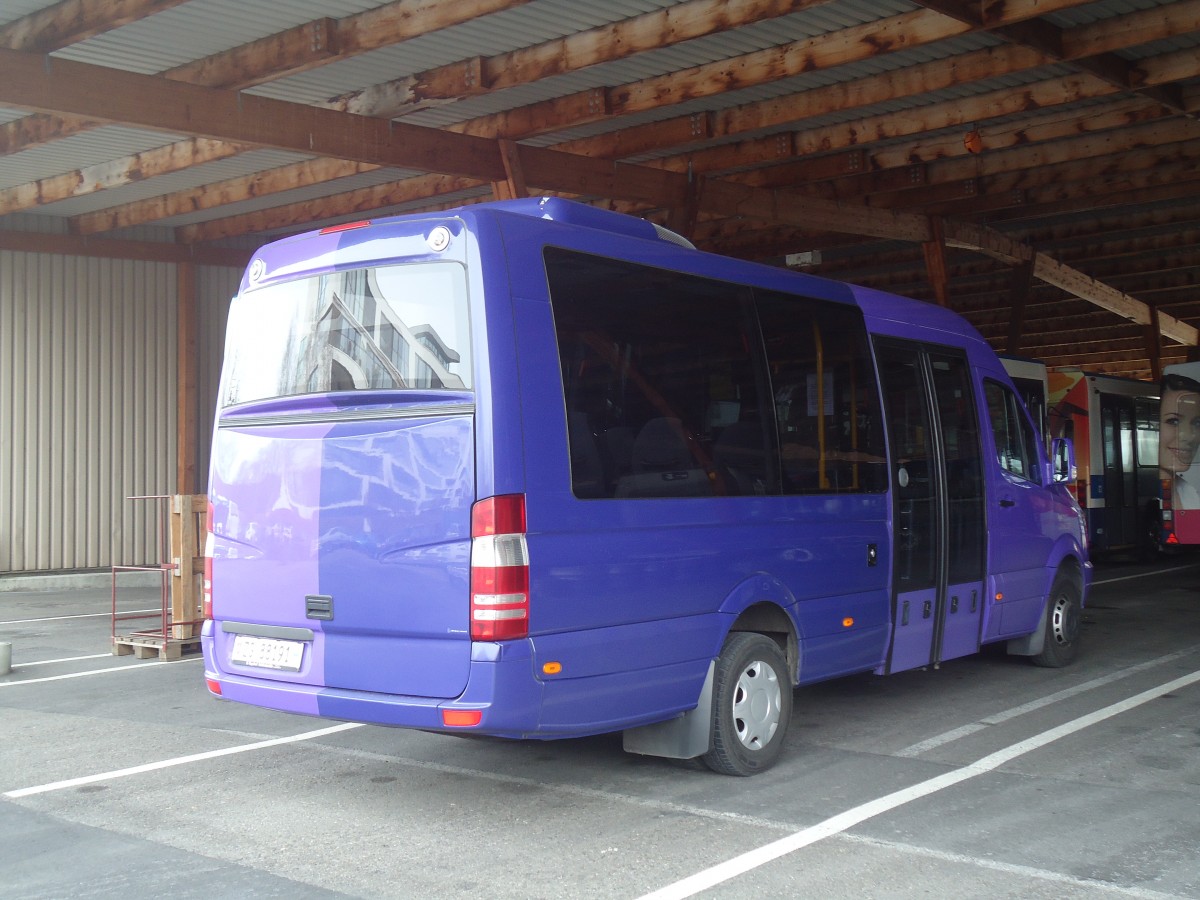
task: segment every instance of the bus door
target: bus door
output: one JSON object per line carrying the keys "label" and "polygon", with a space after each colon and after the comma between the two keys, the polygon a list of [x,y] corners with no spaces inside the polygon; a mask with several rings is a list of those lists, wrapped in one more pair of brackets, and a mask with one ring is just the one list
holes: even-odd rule
{"label": "bus door", "polygon": [[876,345],[888,421],[893,492],[893,636],[886,668],[891,673],[977,652],[979,646],[983,601],[985,523],[979,422],[967,359],[959,351],[892,340],[877,340]]}
{"label": "bus door", "polygon": [[1111,394],[1100,394],[1100,401],[1104,504],[1101,520],[1104,533],[1098,543],[1103,547],[1117,547],[1133,543],[1139,538],[1139,530],[1134,451],[1134,416],[1132,399]]}

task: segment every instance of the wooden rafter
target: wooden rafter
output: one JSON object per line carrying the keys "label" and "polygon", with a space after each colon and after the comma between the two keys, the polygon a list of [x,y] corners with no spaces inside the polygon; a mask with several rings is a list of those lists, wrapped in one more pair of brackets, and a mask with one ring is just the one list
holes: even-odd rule
{"label": "wooden rafter", "polygon": [[[481,16],[522,5],[530,0],[476,0],[472,3],[427,3],[420,0],[401,0],[339,20],[319,19],[162,72],[161,77],[213,87],[246,88],[416,37]],[[32,117],[36,121],[20,126],[15,123],[0,127],[0,152],[11,152],[96,127],[97,122],[82,116],[57,117],[49,115]],[[142,8],[144,15],[156,11],[153,7],[174,5],[182,0],[166,0],[157,4],[146,0],[121,0],[121,6]],[[77,6],[85,0],[67,0],[59,6]],[[22,32],[37,25],[20,26],[21,20],[13,25]],[[13,46],[7,49],[51,49]],[[121,16],[116,17],[113,27],[123,23]],[[94,10],[88,21],[97,18]]]}
{"label": "wooden rafter", "polygon": [[[565,150],[616,159],[712,136],[759,128],[808,114],[896,99],[918,90],[945,87],[1015,71],[1030,64],[1029,50],[1002,48],[1001,52],[976,52],[956,59],[953,67],[940,63],[914,67],[901,77],[891,73],[856,83],[853,95],[839,85],[803,92],[804,110],[776,101],[753,103],[718,115],[685,117],[619,131],[562,145]],[[1044,107],[1115,93],[1115,88],[1088,75],[1070,79],[1052,79],[1025,87],[1022,91],[998,90],[967,101],[952,101],[910,112],[872,117],[847,125],[795,133],[791,144],[775,138],[728,146],[654,163],[678,169],[711,172],[752,161],[771,161],[859,143],[865,135],[886,138],[1005,116],[1034,107]],[[581,112],[569,112],[563,100],[556,103],[553,115],[544,103],[517,113],[474,119],[455,128],[469,133],[522,139],[541,131],[577,126],[598,116],[604,105],[591,91],[579,96]],[[138,222],[139,209],[165,216],[215,205],[215,196],[234,197],[237,182],[229,182],[214,196],[192,191],[135,209],[95,214],[78,226],[83,234]],[[1161,17],[1136,12],[1123,18],[1125,29],[1114,29],[1110,23],[1080,29],[1082,46],[1120,46],[1118,34],[1139,41],[1158,38],[1168,33]],[[982,130],[986,147],[995,148],[1049,138],[1050,134],[1005,126]],[[275,181],[285,189],[328,179],[319,177],[315,166],[299,165],[280,171]],[[1082,127],[1096,130],[1130,124],[1138,113],[1121,114],[1120,110],[1093,117]],[[928,158],[940,158],[962,152],[960,139],[948,139],[923,151]],[[241,181],[253,190],[250,196],[263,196],[265,179],[252,176]],[[1199,65],[1193,54],[1189,69],[1181,71],[1178,64],[1169,67],[1174,78],[1197,74]],[[922,150],[907,147],[891,149],[892,156],[903,153],[912,158]],[[889,166],[881,154],[870,161],[873,167]],[[286,214],[282,211],[271,217],[275,228]],[[1131,100],[1145,110],[1159,107]],[[342,177],[335,165],[329,178]],[[1069,127],[1080,128],[1077,114]],[[359,103],[359,112],[372,112]],[[224,228],[225,237],[237,230]],[[1186,4],[1200,6],[1200,0]]]}
{"label": "wooden rafter", "polygon": [[[376,164],[418,168],[494,182],[508,177],[496,141],[286,102],[11,51],[0,51],[0,102],[78,114],[85,109],[97,118],[279,149],[303,150]],[[704,209],[721,215],[750,217],[919,242],[930,240],[928,223],[923,216],[846,206],[728,182],[708,181],[702,196]],[[652,202],[666,208],[685,205],[689,194],[686,176],[641,166],[607,162],[553,150],[515,146],[522,170],[537,178],[536,186],[562,191]],[[1058,262],[980,226],[946,222],[947,242],[1016,263],[1033,258],[1036,277],[1134,321],[1148,323],[1147,305]],[[1196,344],[1196,329],[1163,315],[1163,333],[1185,343]]]}
{"label": "wooden rafter", "polygon": [[[140,113],[111,98],[135,83],[104,72],[94,96],[69,77],[67,97],[48,98],[43,111],[0,127],[0,153],[22,146],[5,140],[47,140],[106,122],[161,129],[173,137],[167,146],[0,190],[0,216],[181,170],[186,145],[197,161],[264,146],[307,156],[292,166],[92,213],[71,223],[85,234],[178,216],[308,185],[305,201],[181,228],[176,239],[202,240],[400,206],[433,208],[484,195],[498,182],[507,197],[535,190],[585,197],[720,241],[716,249],[787,253],[800,246],[848,247],[846,258],[862,260],[868,234],[887,252],[907,245],[909,261],[879,267],[871,283],[920,295],[949,290],[953,307],[980,317],[995,307],[1000,273],[1024,266],[1035,275],[1028,312],[1036,322],[1068,292],[1087,298],[1099,323],[1123,316],[1134,333],[1157,314],[1169,340],[1195,341],[1184,320],[1200,320],[1200,302],[1190,301],[1181,269],[1190,257],[1167,241],[1159,252],[1114,245],[1110,264],[1087,252],[1063,253],[1060,244],[1038,240],[1039,253],[1014,236],[1054,215],[1070,223],[1078,210],[1131,209],[1156,201],[1177,205],[1196,191],[1196,122],[1177,114],[1197,106],[1197,56],[1190,48],[1147,58],[1142,45],[1200,30],[1200,0],[1178,0],[1074,28],[1046,16],[1084,4],[1084,0],[1013,0],[985,4],[931,0],[923,8],[798,40],[627,84],[615,82],[513,109],[497,97],[486,104],[500,111],[431,130],[380,124],[383,116],[497,91],[813,6],[758,0],[693,0],[497,56],[471,57],[323,104],[270,106],[265,97],[242,95],[233,116],[229,85],[250,86],[346,58],[370,41],[395,43],[395,20],[318,19],[159,75],[137,90]],[[737,106],[662,118],[677,101],[694,103],[790,78],[802,86],[811,74],[819,86]],[[1007,43],[914,65],[905,51],[962,45],[958,38],[986,31]],[[428,174],[339,193],[336,180],[382,167]],[[1078,74],[977,94],[984,79],[1007,85],[1047,63],[1075,65]],[[844,116],[845,124],[808,129],[806,120],[886,102],[897,112]],[[845,81],[816,73],[869,61],[889,71]],[[115,0],[116,15],[153,11],[154,3]],[[597,133],[552,148],[554,135],[575,128]],[[0,53],[0,104],[14,75]],[[922,246],[939,251],[922,270],[911,267]],[[627,116],[641,120],[632,127],[585,128]],[[417,12],[428,0],[411,0],[379,8]],[[924,102],[940,88],[963,96],[942,104]],[[1008,222],[1013,238],[984,227],[980,221]],[[69,64],[41,58],[52,80]],[[99,9],[89,0],[75,0],[56,9]],[[961,138],[968,129],[980,138],[969,155]],[[328,117],[341,104],[364,116]],[[949,245],[937,240],[936,222],[944,219]],[[160,93],[159,86],[176,79],[185,90]],[[223,88],[213,93],[186,91],[196,83]],[[620,160],[645,156],[655,163],[630,165]]]}
{"label": "wooden rafter", "polygon": [[23,51],[50,52],[179,5],[186,0],[61,0],[61,2],[29,14],[0,27],[0,47]]}
{"label": "wooden rafter", "polygon": [[394,117],[414,112],[430,104],[477,96],[656,50],[740,26],[760,22],[824,4],[830,0],[747,0],[733,5],[726,0],[693,0],[492,57],[467,59],[332,98],[328,105],[346,112]]}
{"label": "wooden rafter", "polygon": [[[980,4],[976,5],[957,0],[917,0],[920,5],[940,12],[948,17],[977,29],[985,29],[1009,41],[1038,50],[1056,60],[1070,61],[1078,68],[1106,81],[1121,90],[1137,92],[1177,112],[1187,112],[1182,93],[1175,87],[1145,86],[1136,67],[1123,58],[1104,49],[1101,41],[1074,39],[1070,32],[1060,28],[1043,19],[1036,22],[1004,22],[1001,17],[994,17]],[[1181,4],[1167,13],[1176,17],[1175,27],[1194,28],[1197,12],[1187,4]],[[1116,38],[1109,22],[1103,30],[1108,36]]]}

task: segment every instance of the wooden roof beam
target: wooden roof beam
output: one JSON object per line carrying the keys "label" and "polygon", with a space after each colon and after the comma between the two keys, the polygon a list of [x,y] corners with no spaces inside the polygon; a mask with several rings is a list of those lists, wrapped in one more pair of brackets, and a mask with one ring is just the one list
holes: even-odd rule
{"label": "wooden roof beam", "polygon": [[187,169],[201,164],[231,157],[246,151],[248,146],[204,138],[190,138],[161,148],[90,166],[71,172],[0,190],[0,215],[16,212]]}
{"label": "wooden roof beam", "polygon": [[[382,165],[393,165],[496,181],[506,178],[505,166],[495,141],[183,83],[75,62],[0,50],[0,102],[55,112],[80,113],[86,111],[98,118],[224,140],[309,152]],[[927,220],[920,216],[823,203],[728,182],[709,181],[700,199],[704,210],[727,216],[746,215],[800,225],[921,242],[931,239]],[[687,204],[687,177],[642,166],[614,163],[547,149],[515,146],[522,168],[538,187],[587,195],[645,200],[668,209]],[[945,222],[947,242],[1015,263],[1033,258],[1036,277],[1145,325],[1149,317],[1145,304],[991,230],[967,223]],[[1184,343],[1197,344],[1196,329],[1163,315],[1163,333]]]}
{"label": "wooden roof beam", "polygon": [[36,253],[44,253],[112,259],[125,259],[161,262],[191,262],[202,265],[243,268],[250,262],[250,251],[216,247],[189,246],[178,244],[50,234],[35,232],[0,230],[0,250]]}
{"label": "wooden roof beam", "polygon": [[[1172,86],[1149,87],[1142,84],[1141,73],[1133,64],[1110,52],[1100,50],[1095,39],[1090,36],[1072,41],[1072,31],[1062,29],[1044,20],[1021,22],[988,21],[981,5],[969,4],[960,0],[916,0],[920,5],[940,12],[956,21],[986,30],[1008,41],[1032,48],[1056,60],[1069,61],[1075,66],[1123,90],[1142,94],[1176,112],[1187,112],[1182,91]],[[1171,11],[1174,33],[1193,31],[1200,27],[1200,11],[1193,4],[1183,3]],[[1106,34],[1113,35],[1110,24],[1103,29]],[[1162,20],[1159,9],[1154,12]]]}
{"label": "wooden roof beam", "polygon": [[726,0],[692,0],[686,2],[492,57],[463,60],[333,98],[325,105],[345,111],[389,117],[403,116],[432,104],[449,102],[576,71],[724,31],[823,5],[830,0],[747,0],[733,5]]}
{"label": "wooden roof beam", "polygon": [[[595,90],[526,107],[511,114],[483,117],[455,126],[453,130],[519,139],[544,131],[581,124],[610,114],[606,93]],[[998,55],[989,51],[961,56],[953,67],[929,63],[904,76],[894,73],[865,80],[884,94],[876,97],[864,82],[856,83],[853,95],[856,105],[895,98],[905,92],[932,89],[929,78],[951,76],[943,87],[998,74],[1031,64],[1027,51],[1011,51]],[[568,151],[614,158],[712,135],[716,115],[688,117],[619,131],[561,146]],[[226,182],[219,192],[186,191],[162,203],[155,198],[123,209],[93,213],[72,225],[82,234],[138,223],[147,214],[160,218],[212,205],[216,197],[231,197],[237,192],[234,182]],[[959,101],[938,105],[942,115],[960,121],[978,120],[1029,107],[1032,102],[1066,102],[1080,97],[1079,89],[1066,90],[1062,79],[1043,82],[1044,99],[1036,101],[1033,86],[1020,92],[997,91],[971,102]],[[312,183],[320,168],[304,163],[279,171],[277,178],[246,176],[241,182],[255,189],[253,196],[261,196],[268,181],[292,188]],[[934,114],[926,108],[919,116],[912,112],[867,120],[854,127],[855,134],[901,128],[938,127],[926,117]],[[746,165],[747,145],[736,146],[678,160],[674,167],[682,170],[693,163],[698,171],[711,171],[720,165],[719,157],[737,151],[739,165]],[[732,119],[729,112],[722,113],[720,133],[732,133],[734,127],[757,128],[767,124],[757,110],[775,106],[774,101],[741,107],[741,115]],[[803,93],[814,106],[812,113],[824,112],[835,91],[845,95],[846,87],[840,85]],[[776,159],[805,151],[806,141],[798,137],[795,148],[783,137],[765,140]],[[1129,23],[1129,31],[1142,37],[1157,33],[1139,12],[1139,21]],[[331,165],[333,178],[348,174],[345,165]],[[829,135],[823,133],[807,142],[828,146]],[[1111,93],[1111,86],[1103,86],[1101,93]],[[270,217],[278,224],[282,213]],[[349,204],[358,207],[358,201],[350,198]]]}
{"label": "wooden roof beam", "polygon": [[0,27],[0,48],[47,53],[87,39],[181,4],[185,0],[60,0],[60,2],[28,14]]}
{"label": "wooden roof beam", "polygon": [[[948,244],[974,250],[1014,265],[1032,261],[1035,277],[1039,280],[1057,287],[1074,296],[1079,297],[1139,325],[1148,325],[1150,321],[1150,310],[1147,304],[1029,247],[1007,237],[997,231],[973,224],[947,221],[946,226]],[[1198,341],[1198,329],[1164,314],[1159,317],[1163,335],[1184,344],[1196,345]]]}
{"label": "wooden roof beam", "polygon": [[[530,0],[474,0],[470,3],[429,3],[424,0],[401,0],[338,20],[321,18],[162,72],[159,77],[216,87],[247,88],[396,43],[524,4]],[[34,143],[20,143],[38,135],[56,140],[97,126],[98,122],[79,116],[37,116],[46,121],[27,124],[21,129],[0,126],[0,152],[30,148]],[[158,11],[154,6],[170,7],[181,0],[112,0],[118,7],[142,7],[145,15]],[[78,6],[86,0],[67,0],[58,6]],[[105,6],[104,0],[86,5]],[[117,23],[123,25],[117,8]],[[45,49],[12,47],[7,49]]]}
{"label": "wooden roof beam", "polygon": [[[62,0],[55,5],[36,11],[0,27],[0,48],[22,51],[47,53],[90,38],[178,5],[185,0]],[[0,156],[41,145],[99,125],[96,121],[78,117],[68,119],[34,114],[0,126]]]}

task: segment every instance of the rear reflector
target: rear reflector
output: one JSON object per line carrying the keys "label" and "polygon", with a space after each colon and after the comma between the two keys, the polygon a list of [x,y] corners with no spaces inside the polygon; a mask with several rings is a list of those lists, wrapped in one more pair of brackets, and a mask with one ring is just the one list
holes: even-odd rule
{"label": "rear reflector", "polygon": [[220,683],[214,679],[206,679],[206,684],[211,693],[217,695],[221,695],[222,691]]}
{"label": "rear reflector", "polygon": [[480,724],[482,716],[482,710],[457,710],[443,709],[442,713],[443,725],[449,727],[467,727],[476,726]]}
{"label": "rear reflector", "polygon": [[473,640],[501,640],[522,638],[528,635],[529,597],[529,570],[526,537],[525,502],[523,495],[503,495],[479,501],[472,509],[471,590],[471,636]]}
{"label": "rear reflector", "polygon": [[213,530],[213,504],[210,498],[207,504],[206,519],[206,534],[204,552],[202,596],[202,617],[207,620],[212,619],[212,558],[214,541]]}

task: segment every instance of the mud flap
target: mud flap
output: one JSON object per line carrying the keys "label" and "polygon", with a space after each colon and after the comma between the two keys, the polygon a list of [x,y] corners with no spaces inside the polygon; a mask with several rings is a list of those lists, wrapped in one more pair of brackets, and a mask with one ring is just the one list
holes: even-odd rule
{"label": "mud flap", "polygon": [[1008,655],[1028,656],[1034,656],[1040,653],[1044,646],[1047,628],[1047,618],[1051,605],[1051,597],[1049,594],[1045,601],[1038,625],[1035,631],[1018,638],[1010,639],[1006,644],[1006,651]]}
{"label": "mud flap", "polygon": [[679,759],[689,759],[706,754],[711,748],[712,694],[715,666],[715,660],[709,666],[696,708],[670,720],[625,730],[623,734],[623,747],[626,752],[652,756]]}

